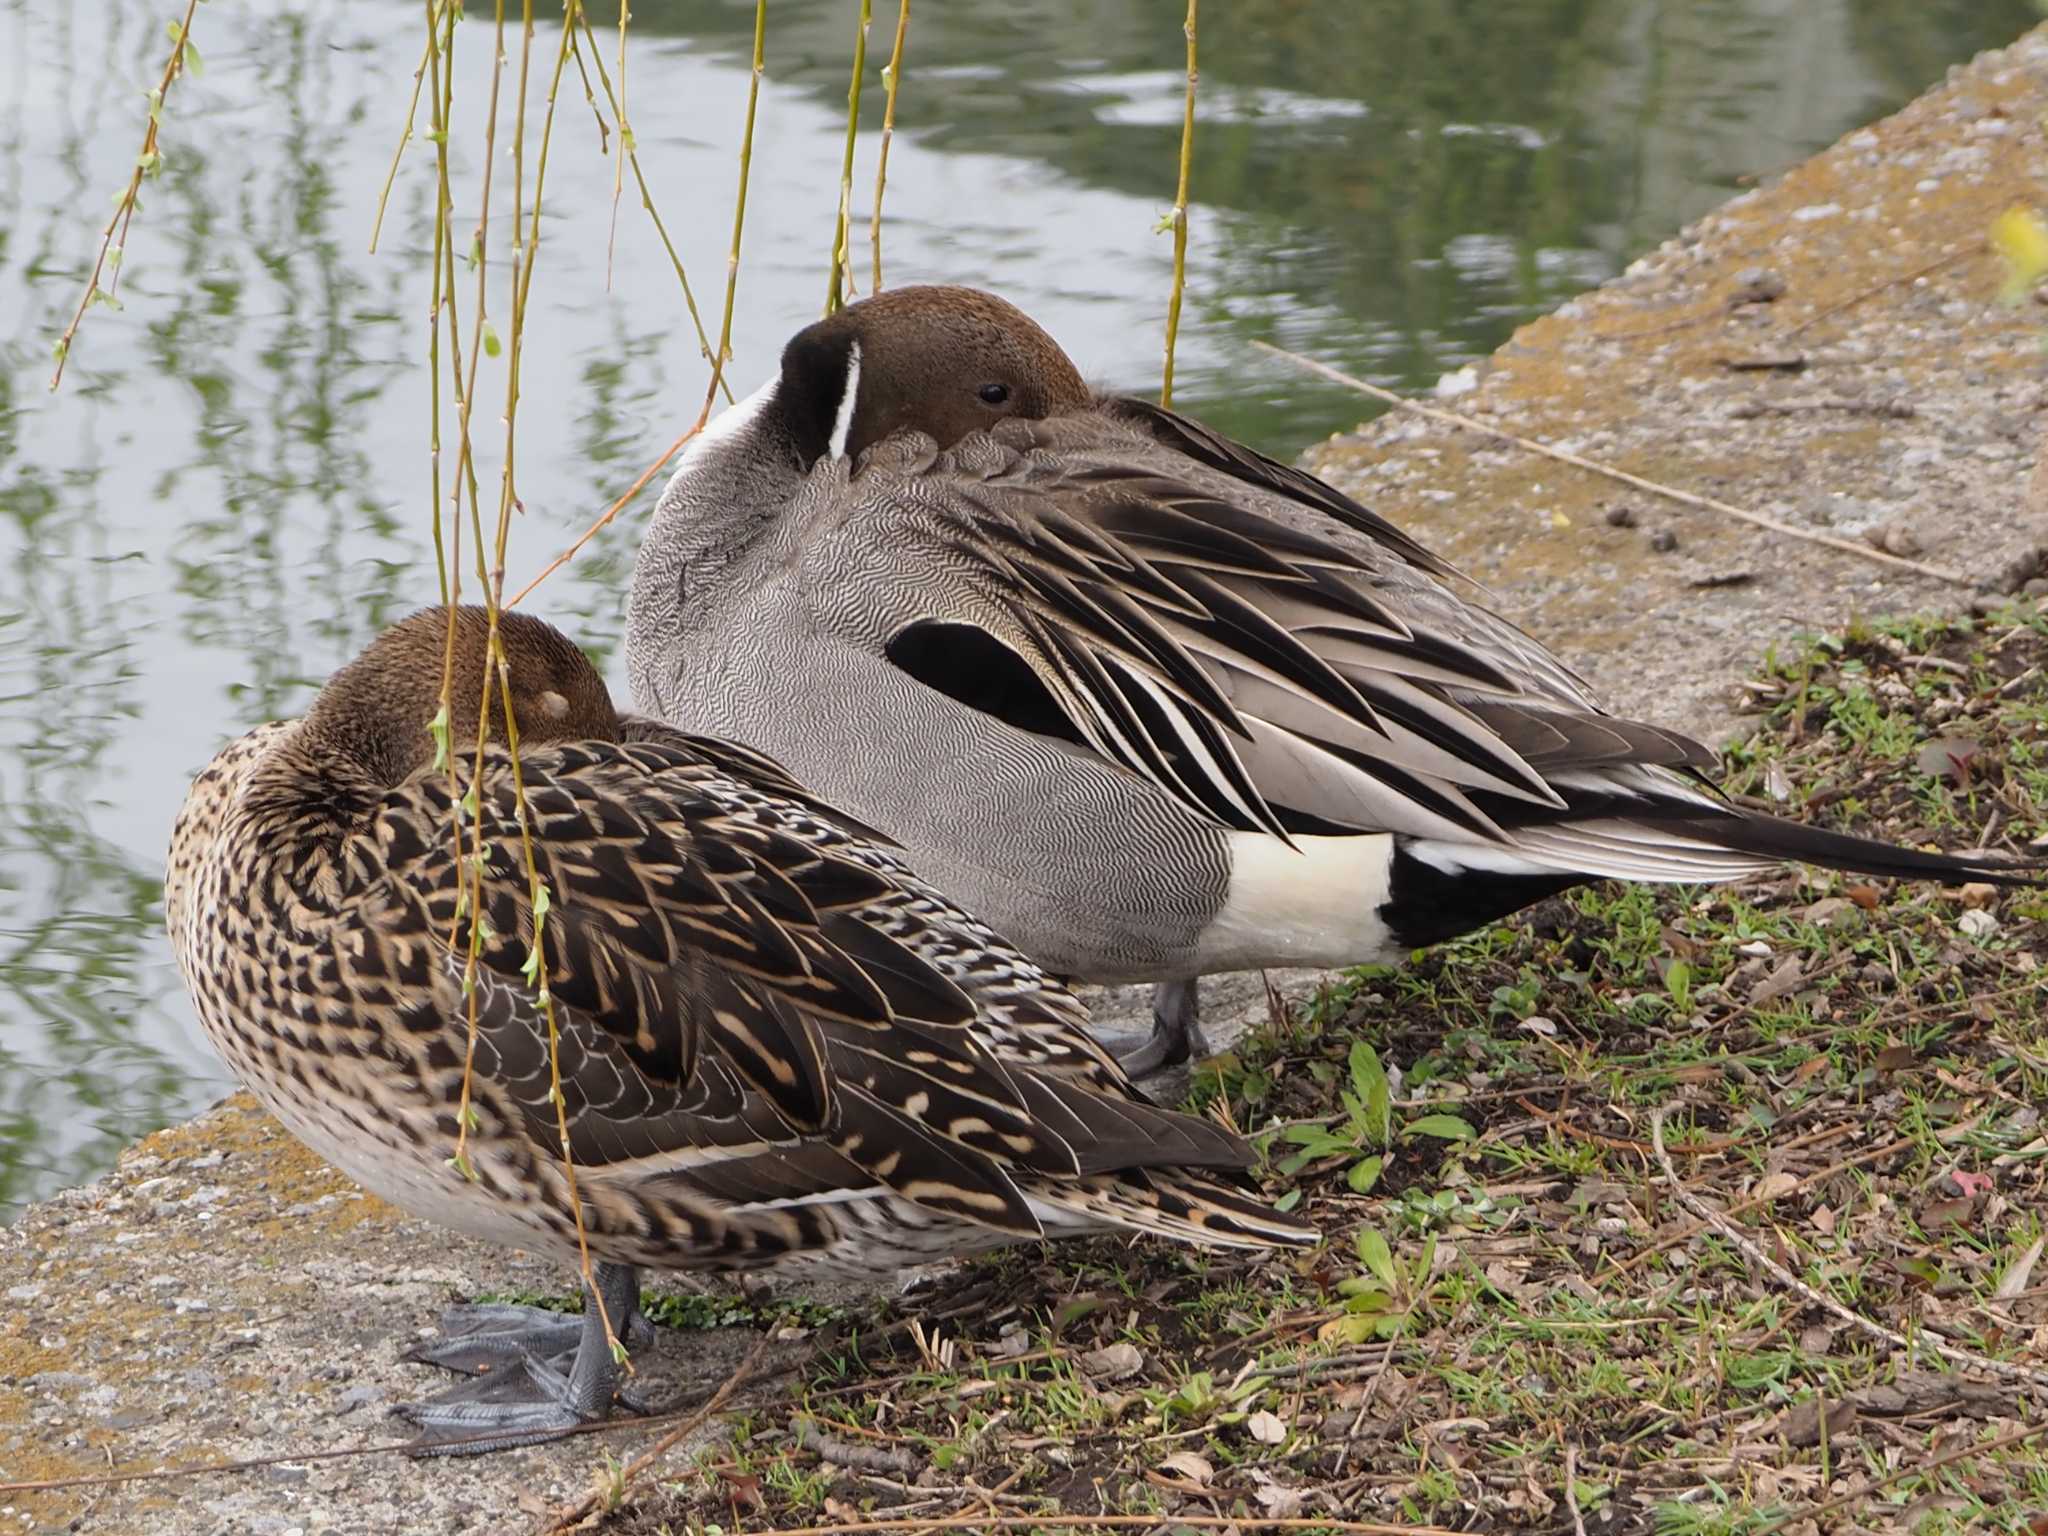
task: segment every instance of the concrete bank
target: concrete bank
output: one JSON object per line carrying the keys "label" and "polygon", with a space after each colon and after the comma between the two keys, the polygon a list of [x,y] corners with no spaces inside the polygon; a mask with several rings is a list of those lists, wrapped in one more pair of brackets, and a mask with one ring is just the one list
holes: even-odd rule
{"label": "concrete bank", "polygon": [[[2005,589],[2040,576],[2048,506],[2029,489],[2041,432],[2041,306],[2002,307],[1984,232],[2006,206],[2043,197],[2048,33],[1974,62],[1904,111],[1729,204],[1598,291],[1523,329],[1449,405],[1514,431],[1813,529],[1882,540]],[[197,1121],[145,1138],[103,1179],[31,1209],[0,1241],[0,1483],[337,1449],[396,1439],[387,1406],[434,1389],[437,1375],[398,1356],[455,1296],[561,1287],[553,1266],[448,1237],[355,1190],[239,1098]],[[1965,606],[1973,593],[1727,522],[1456,431],[1395,414],[1317,451],[1314,464],[1438,546],[1492,590],[1497,605],[1564,650],[1622,709],[1703,731],[1730,722],[1736,684],[1768,640],[1861,613]],[[470,1462],[418,1464],[393,1456],[289,1462],[234,1474],[0,1495],[0,1533],[82,1531],[199,1536],[520,1531],[602,1474],[598,1443],[586,1440]],[[649,1395],[721,1379],[754,1335],[731,1331],[665,1337],[646,1371]],[[1211,993],[1211,1021],[1240,1023],[1266,1006],[1255,977]],[[1128,995],[1111,1007],[1137,1024]]]}
{"label": "concrete bank", "polygon": [[1469,379],[1447,380],[1433,402],[1524,437],[1811,530],[1878,546],[1965,574],[1967,585],[1929,580],[1660,498],[1479,435],[1395,411],[1310,453],[1309,465],[1420,536],[1490,590],[1494,605],[1569,656],[1618,710],[1709,734],[1732,723],[1738,684],[1768,643],[1862,615],[1962,608],[1978,588],[2009,593],[2042,576],[2048,533],[2048,482],[2033,475],[2042,427],[2044,306],[2001,303],[2002,269],[1986,238],[1996,216],[2016,204],[2048,205],[2048,34],[2038,29],[2007,49],[1983,56],[1905,108],[1724,205],[1602,286],[1523,328]]}

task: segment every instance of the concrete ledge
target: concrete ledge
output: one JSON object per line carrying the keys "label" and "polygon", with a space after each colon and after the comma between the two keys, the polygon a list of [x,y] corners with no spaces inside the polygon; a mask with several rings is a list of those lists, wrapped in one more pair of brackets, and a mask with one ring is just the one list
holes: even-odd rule
{"label": "concrete ledge", "polygon": [[[1523,328],[1480,370],[1476,387],[1434,403],[1646,477],[1840,537],[1884,539],[2004,593],[2040,575],[2048,526],[2048,486],[2031,485],[2042,431],[2044,307],[2001,303],[2002,269],[1985,242],[1993,220],[2013,204],[2048,204],[2048,33],[2037,29],[2009,48],[1983,56],[1905,108],[1713,212],[1603,286]],[[1690,508],[1398,410],[1311,453],[1311,466],[1447,555],[1491,591],[1493,605],[1560,649],[1620,711],[1709,734],[1731,723],[1736,683],[1771,641],[1880,612],[1962,610],[1973,594]],[[1793,368],[1730,368],[1769,359],[1800,362]]]}
{"label": "concrete ledge", "polygon": [[[449,1301],[483,1290],[561,1292],[568,1279],[556,1264],[470,1242],[413,1220],[355,1187],[298,1144],[243,1094],[194,1121],[144,1138],[104,1178],[32,1208],[0,1240],[0,1481],[22,1481],[320,1451],[406,1438],[385,1410],[449,1379],[397,1357]],[[244,1473],[0,1497],[0,1532],[89,1531],[261,1536],[334,1532],[495,1532],[525,1528],[537,1513],[587,1492],[598,1448],[581,1441],[480,1459],[419,1464],[397,1455],[290,1463]],[[641,1372],[655,1401],[696,1381],[720,1382],[757,1335],[738,1329],[666,1337]]]}
{"label": "concrete ledge", "polygon": [[[1521,330],[1455,405],[1520,432],[1812,527],[1911,535],[1932,559],[2010,588],[2038,574],[2048,518],[2028,490],[2042,424],[2039,338],[2048,310],[1997,304],[1998,271],[1980,243],[1994,216],[2015,201],[2041,201],[2048,35],[1978,60],[1921,101],[1708,217],[1606,287]],[[397,1358],[447,1300],[482,1290],[560,1289],[555,1265],[449,1237],[355,1190],[239,1097],[196,1121],[144,1139],[104,1179],[33,1208],[0,1239],[0,1482],[339,1448],[395,1438],[385,1407],[434,1388],[436,1374]],[[1703,731],[1729,720],[1734,684],[1771,638],[1883,609],[1958,607],[1970,593],[1731,525],[1454,432],[1395,415],[1317,452],[1315,465],[1422,535],[1490,586],[1500,607],[1564,650],[1622,709]],[[452,1533],[516,1530],[589,1485],[597,1451],[578,1442],[426,1467],[393,1457],[295,1463],[234,1475],[0,1496],[0,1532],[92,1531],[253,1536],[371,1531]],[[735,1331],[666,1337],[644,1369],[652,1392],[722,1379],[754,1335]],[[1256,977],[1211,994],[1210,1016],[1225,1034],[1266,1007]],[[1732,372],[1720,359],[1797,350],[1803,372]],[[1731,306],[1752,266],[1777,274],[1782,297]],[[1126,993],[1104,1010],[1112,1027],[1139,1028],[1143,1006]],[[1794,334],[1796,326],[1869,289],[1869,297]],[[1906,418],[1842,405],[1909,404]],[[1897,280],[1953,251],[1957,258],[1917,279]],[[1738,573],[1744,584],[1701,588],[1695,580]],[[1609,527],[1604,514],[1625,505],[1635,526]]]}

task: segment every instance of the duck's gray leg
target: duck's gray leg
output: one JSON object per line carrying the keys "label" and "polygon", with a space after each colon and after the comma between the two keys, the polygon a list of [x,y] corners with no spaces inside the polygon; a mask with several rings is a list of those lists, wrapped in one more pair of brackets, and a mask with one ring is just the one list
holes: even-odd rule
{"label": "duck's gray leg", "polygon": [[[586,1317],[596,1310],[586,1292],[584,1316],[525,1305],[486,1303],[450,1307],[441,1314],[439,1336],[414,1347],[404,1357],[412,1362],[437,1365],[469,1376],[487,1373],[512,1360],[534,1357],[566,1373],[581,1342]],[[593,1276],[603,1296],[615,1334],[635,1351],[653,1340],[653,1327],[639,1310],[638,1272],[631,1267],[600,1262],[593,1266]]]}
{"label": "duck's gray leg", "polygon": [[1142,1046],[1120,1059],[1121,1064],[1134,1079],[1208,1055],[1210,1050],[1199,1026],[1198,980],[1190,978],[1157,984],[1153,991],[1153,1033]]}
{"label": "duck's gray leg", "polygon": [[[443,1337],[408,1353],[408,1358],[463,1372],[474,1379],[420,1404],[403,1406],[395,1411],[424,1431],[414,1448],[417,1454],[477,1454],[543,1441],[607,1415],[618,1392],[619,1366],[612,1355],[604,1324],[607,1315],[618,1338],[632,1348],[652,1341],[653,1328],[639,1312],[639,1280],[633,1266],[600,1263],[594,1267],[595,1293],[586,1287],[584,1312],[579,1318],[534,1308],[496,1305],[456,1308],[443,1315]],[[597,1295],[601,1293],[606,1311],[600,1314]]]}

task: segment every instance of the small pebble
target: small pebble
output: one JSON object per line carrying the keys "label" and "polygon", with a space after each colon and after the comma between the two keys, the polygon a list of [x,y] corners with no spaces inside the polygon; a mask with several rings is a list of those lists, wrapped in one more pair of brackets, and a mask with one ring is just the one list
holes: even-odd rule
{"label": "small pebble", "polygon": [[1735,274],[1735,287],[1729,302],[1733,305],[1770,303],[1783,296],[1787,290],[1784,278],[1774,270],[1761,267],[1748,267]]}
{"label": "small pebble", "polygon": [[1609,526],[1619,528],[1630,528],[1636,526],[1638,519],[1634,507],[1625,504],[1608,507],[1603,515],[1605,523]]}
{"label": "small pebble", "polygon": [[1443,374],[1436,383],[1434,393],[1438,399],[1454,398],[1472,391],[1478,387],[1479,379],[1476,367],[1469,365],[1457,370]]}
{"label": "small pebble", "polygon": [[1959,931],[1969,937],[1979,939],[1987,938],[1997,933],[2000,927],[1998,919],[1989,912],[1980,908],[1967,910],[1960,914],[1956,925]]}
{"label": "small pebble", "polygon": [[1899,522],[1889,522],[1866,529],[1864,536],[1866,541],[1882,552],[1904,558],[1910,558],[1922,552],[1922,544],[1910,528]]}
{"label": "small pebble", "polygon": [[1668,529],[1657,529],[1650,534],[1649,541],[1650,547],[1655,551],[1669,553],[1679,548],[1679,541],[1675,533]]}

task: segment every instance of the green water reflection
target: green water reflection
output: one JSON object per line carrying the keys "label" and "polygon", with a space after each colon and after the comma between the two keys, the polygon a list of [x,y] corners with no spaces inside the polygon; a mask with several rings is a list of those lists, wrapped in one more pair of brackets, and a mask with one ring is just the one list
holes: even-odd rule
{"label": "green water reflection", "polygon": [[[302,704],[308,688],[392,615],[431,598],[423,370],[425,157],[416,148],[398,179],[379,256],[366,254],[370,220],[418,53],[416,4],[215,3],[199,14],[207,73],[180,87],[167,112],[168,173],[149,185],[123,273],[124,309],[93,312],[62,394],[45,392],[50,345],[74,304],[100,219],[133,154],[143,84],[160,68],[163,14],[138,0],[4,0],[0,19],[0,1207],[91,1174],[133,1135],[204,1105],[224,1084],[177,985],[158,927],[161,848],[186,779],[228,732]],[[1180,402],[1267,448],[1288,453],[1365,415],[1356,399],[1276,367],[1245,344],[1266,337],[1388,383],[1417,387],[1497,346],[1514,326],[1604,277],[1742,184],[1808,153],[2031,22],[2027,0],[1238,0],[1207,12],[1190,320]],[[1041,314],[1096,377],[1141,388],[1154,378],[1168,250],[1151,228],[1170,196],[1178,124],[1180,0],[949,0],[917,11],[893,165],[887,249],[892,280],[944,277],[998,286]],[[565,94],[528,358],[514,572],[533,569],[693,414],[703,377],[669,268],[628,196],[606,290],[610,169],[575,90]],[[821,299],[852,6],[777,0],[736,337],[738,382],[751,382]],[[722,271],[750,4],[637,0],[630,62],[634,125],[661,204],[704,292]],[[608,655],[631,549],[627,530],[550,584],[539,606]],[[472,208],[487,33],[466,22],[458,88],[462,217]]]}

